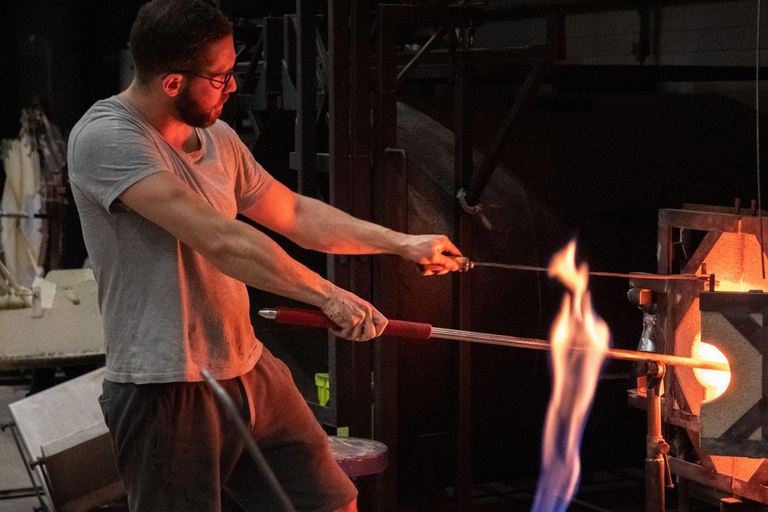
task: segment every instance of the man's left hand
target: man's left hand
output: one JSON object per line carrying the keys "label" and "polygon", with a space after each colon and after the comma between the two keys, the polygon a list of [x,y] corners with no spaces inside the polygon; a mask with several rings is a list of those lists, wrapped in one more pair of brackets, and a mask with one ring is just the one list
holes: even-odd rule
{"label": "man's left hand", "polygon": [[440,235],[409,235],[404,245],[402,256],[406,259],[417,263],[423,267],[423,275],[427,276],[432,275],[440,275],[445,274],[451,271],[456,271],[460,270],[460,265],[451,257],[458,257],[463,256],[458,249],[446,236]]}

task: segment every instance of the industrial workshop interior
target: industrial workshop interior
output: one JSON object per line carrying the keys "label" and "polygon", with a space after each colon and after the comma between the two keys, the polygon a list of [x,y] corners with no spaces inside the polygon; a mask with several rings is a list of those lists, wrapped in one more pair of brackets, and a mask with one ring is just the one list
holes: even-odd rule
{"label": "industrial workshop interior", "polygon": [[[1,0],[0,16],[0,512],[202,510],[214,512],[359,510],[380,512],[507,511],[561,512],[768,511],[768,208],[760,195],[768,176],[768,86],[768,16],[759,0],[406,0],[383,3],[367,0],[166,0],[87,0]],[[388,249],[326,250],[291,236],[257,200],[246,209],[239,180],[229,192],[236,207],[214,211],[194,182],[180,181],[158,160],[104,203],[102,191],[147,154],[144,142],[122,142],[118,130],[139,134],[187,166],[200,165],[224,133],[239,164],[207,168],[224,176],[260,171],[268,199],[274,190],[316,211],[312,237],[343,240],[348,225],[404,240],[449,240],[425,259]],[[142,380],[120,372],[129,356],[145,362],[141,339],[194,337],[195,319],[171,330],[177,302],[204,317],[235,315],[218,288],[198,291],[186,259],[243,289],[248,349],[263,355],[238,374],[201,367],[173,379]],[[354,339],[323,305],[230,273],[204,250],[208,210],[229,236],[260,240],[293,269],[373,307],[390,321],[384,329],[358,322]],[[253,427],[272,387],[245,389],[250,374],[279,360],[290,370],[298,401],[273,414],[291,418],[304,411],[331,466],[284,455]],[[215,73],[161,66],[144,81],[141,62],[169,62],[181,39],[139,56],[141,34],[208,26],[195,12],[220,21],[224,34],[191,45],[200,63],[226,42],[228,64]],[[224,468],[194,454],[218,435],[237,444],[236,461],[254,469],[236,493]],[[216,475],[213,501],[149,501],[151,496],[172,496],[178,479],[202,488],[208,470]],[[194,388],[198,394],[148,412],[119,396]],[[181,114],[198,91],[222,99],[209,123],[196,125]],[[331,476],[357,491],[357,499],[324,506]],[[201,428],[215,412],[220,428],[182,441],[169,428]],[[188,461],[168,466],[175,476],[161,479],[165,455],[138,451],[160,446]],[[167,126],[183,128],[197,147],[181,150],[165,136]],[[289,267],[255,258],[240,265],[268,270],[280,282]],[[143,258],[154,239],[170,240],[172,257]],[[209,331],[225,346],[236,342],[216,323]],[[169,16],[142,25],[140,10]],[[196,213],[183,223],[175,200]],[[220,345],[201,349],[216,362]],[[163,351],[150,362],[163,369]]]}

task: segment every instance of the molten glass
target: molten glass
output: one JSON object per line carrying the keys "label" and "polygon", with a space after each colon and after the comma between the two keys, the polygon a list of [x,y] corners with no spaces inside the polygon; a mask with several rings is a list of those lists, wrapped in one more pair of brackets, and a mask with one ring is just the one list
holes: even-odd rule
{"label": "molten glass", "polygon": [[588,278],[588,268],[586,264],[575,267],[575,242],[571,241],[568,246],[553,257],[549,269],[549,275],[561,281],[570,291],[564,295],[560,312],[553,325],[551,333],[551,349],[553,380],[553,389],[547,412],[542,447],[542,463],[539,481],[533,508],[533,512],[564,512],[575,492],[580,474],[580,462],[579,449],[585,423],[592,403],[600,369],[608,347],[610,335],[608,326],[593,312],[590,295],[587,290]]}
{"label": "molten glass", "polygon": [[[730,383],[731,377],[731,373],[722,371],[699,369],[697,368],[693,370],[696,378],[704,388],[705,394],[703,402],[711,401],[724,393]],[[692,348],[692,357],[702,360],[725,363],[729,363],[724,354],[716,347],[712,344],[701,342],[700,338],[700,334],[697,334]]]}

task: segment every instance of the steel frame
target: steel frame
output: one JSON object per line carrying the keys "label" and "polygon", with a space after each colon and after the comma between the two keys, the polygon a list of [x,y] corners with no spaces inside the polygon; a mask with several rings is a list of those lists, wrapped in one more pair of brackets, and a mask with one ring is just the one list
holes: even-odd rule
{"label": "steel frame", "polygon": [[[466,510],[470,508],[471,488],[471,442],[472,438],[471,421],[471,410],[472,398],[471,393],[472,345],[467,342],[461,342],[454,348],[457,407],[455,471],[454,479],[457,510]],[[462,190],[472,180],[473,150],[470,116],[469,93],[471,85],[471,70],[466,49],[458,49],[456,37],[452,33],[451,42],[451,60],[455,71],[454,94],[454,182],[457,189]],[[453,280],[453,306],[454,326],[459,329],[471,330],[471,292],[472,286],[470,273],[459,273]],[[455,205],[454,210],[454,230],[458,246],[464,248],[465,255],[472,259],[472,235],[473,225],[470,219]]]}
{"label": "steel frame", "polygon": [[768,503],[768,487],[730,477],[713,471],[701,465],[685,461],[681,459],[670,457],[669,460],[670,469],[676,475],[687,480],[692,481],[723,492],[730,496],[735,495],[742,497],[761,503]]}
{"label": "steel frame", "polygon": [[[760,237],[760,219],[755,216],[741,214],[735,210],[706,208],[709,211],[701,211],[701,207],[689,206],[682,210],[665,209],[659,211],[658,246],[659,260],[657,270],[658,274],[668,274],[676,272],[673,266],[674,247],[673,234],[675,230],[684,229],[706,231],[706,235],[684,267],[678,270],[683,273],[692,273],[697,269],[717,242],[722,233],[745,233]],[[694,281],[668,281],[660,291],[658,309],[660,339],[664,340],[664,353],[673,353],[675,344],[675,331],[691,304],[704,289],[703,283]],[[691,413],[681,387],[673,372],[669,372],[665,382],[666,396],[664,407],[664,417],[665,421],[695,432],[699,432],[699,418]],[[673,299],[677,293],[686,300],[677,302]],[[768,231],[768,218],[764,218],[762,227]],[[655,289],[646,282],[643,287]],[[675,403],[680,407],[675,409]]]}
{"label": "steel frame", "polygon": [[[44,471],[40,460],[33,460],[33,457],[28,453],[15,422],[11,422],[0,425],[0,431],[4,431],[9,428],[31,484],[34,495],[38,499],[39,506],[34,507],[34,511],[47,512],[51,510],[45,499],[50,499],[50,497]],[[41,466],[37,471],[36,466]]]}
{"label": "steel frame", "polygon": [[[658,232],[658,252],[659,256],[657,273],[663,275],[678,273],[694,273],[723,233],[747,233],[759,236],[759,219],[753,216],[737,214],[734,210],[722,209],[714,209],[710,207],[687,206],[683,210],[665,209],[659,211]],[[692,280],[681,280],[659,281],[645,280],[639,276],[630,281],[631,287],[648,289],[657,293],[658,303],[657,340],[664,343],[660,348],[665,354],[673,354],[675,345],[675,330],[693,302],[705,288],[704,282]],[[694,432],[699,432],[699,417],[692,414],[674,371],[669,371],[665,380],[665,395],[663,409],[664,421]],[[706,231],[707,233],[686,264],[684,268],[674,268],[674,247],[678,242],[673,240],[674,231],[682,229]],[[682,301],[675,301],[676,296],[685,297]],[[763,224],[768,230],[768,218]]]}
{"label": "steel frame", "polygon": [[[658,274],[694,273],[705,259],[723,233],[746,233],[759,237],[760,219],[753,212],[743,215],[737,207],[732,209],[691,205],[686,205],[683,210],[665,209],[659,211],[658,232]],[[673,369],[667,372],[664,382],[665,395],[662,401],[662,415],[664,422],[686,430],[700,461],[696,464],[674,457],[669,457],[667,462],[672,472],[684,479],[763,503],[768,503],[768,487],[752,482],[744,482],[717,472],[709,456],[701,450],[698,439],[699,417],[692,413]],[[695,299],[706,289],[702,281],[658,281],[644,280],[639,276],[629,282],[631,287],[648,289],[656,293],[658,322],[656,340],[664,354],[673,354],[677,327]],[[674,239],[676,230],[695,230],[708,232],[682,268],[675,268],[674,248],[679,242]],[[641,408],[647,407],[642,398],[630,395],[630,403]],[[763,219],[763,228],[768,230],[768,219]],[[761,467],[757,473],[764,473],[765,469]]]}

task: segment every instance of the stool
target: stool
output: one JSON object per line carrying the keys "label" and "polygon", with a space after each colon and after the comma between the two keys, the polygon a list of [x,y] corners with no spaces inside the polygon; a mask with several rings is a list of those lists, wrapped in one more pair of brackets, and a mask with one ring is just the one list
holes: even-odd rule
{"label": "stool", "polygon": [[348,477],[353,478],[371,475],[381,474],[388,466],[388,448],[384,443],[367,439],[357,438],[329,436],[328,440],[331,453],[336,461]]}

